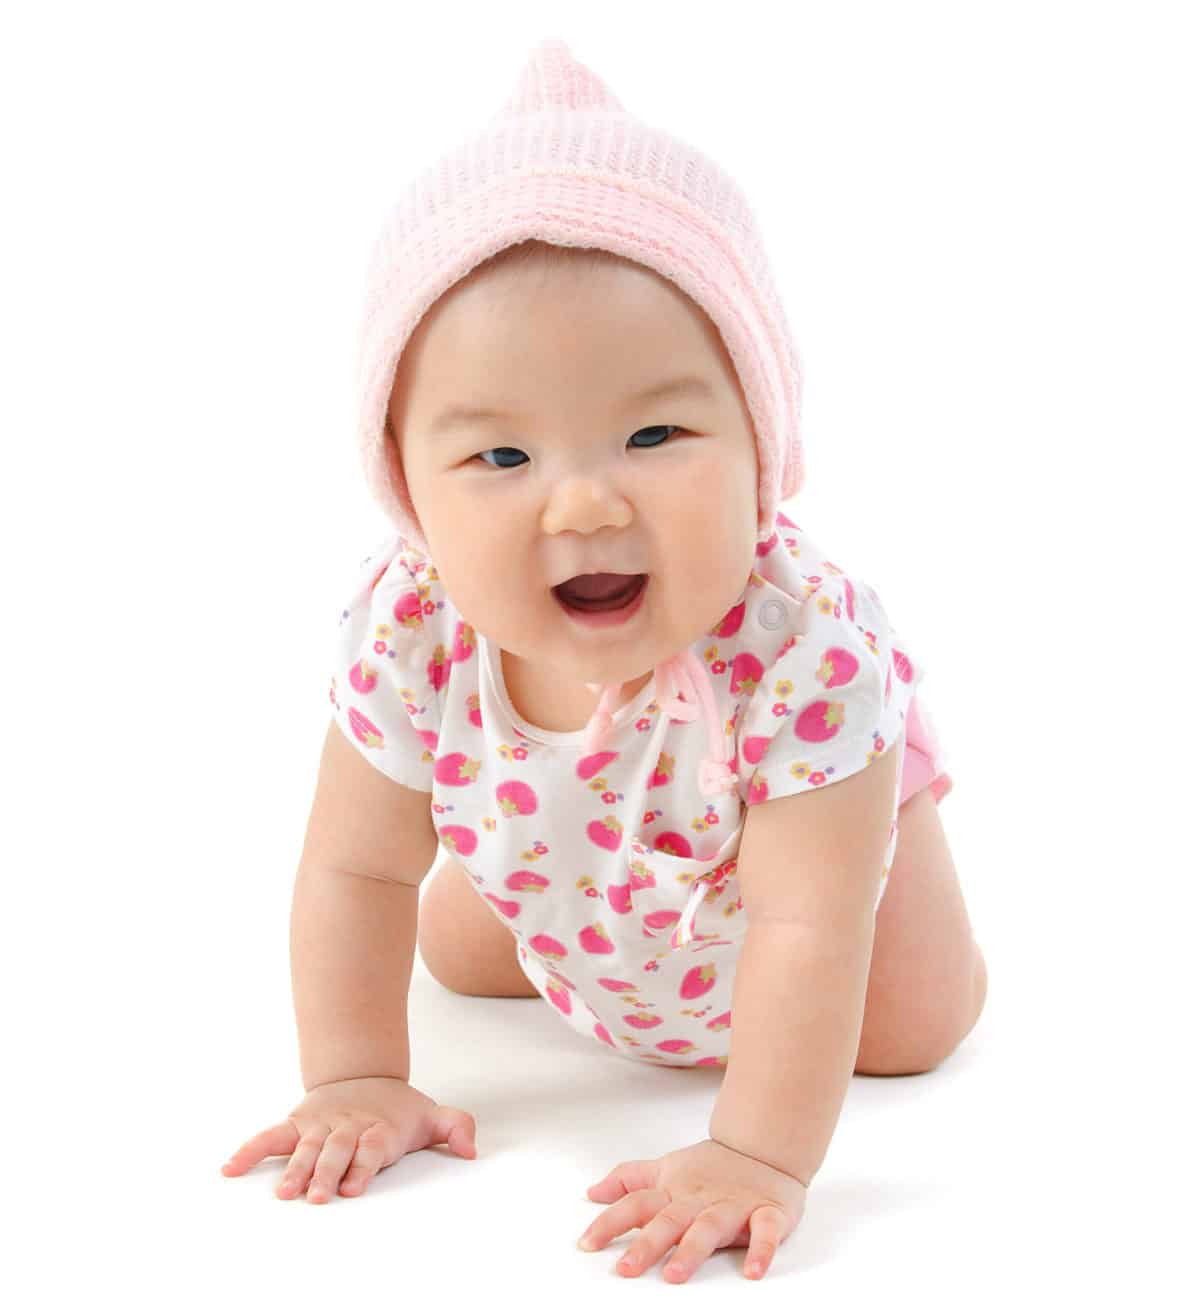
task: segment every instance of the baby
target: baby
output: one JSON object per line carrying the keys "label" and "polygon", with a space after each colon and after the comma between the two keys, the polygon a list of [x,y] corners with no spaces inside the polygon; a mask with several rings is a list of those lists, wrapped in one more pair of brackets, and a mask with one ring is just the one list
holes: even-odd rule
{"label": "baby", "polygon": [[271,1154],[291,1156],[277,1193],[316,1202],[362,1193],[374,1174],[406,1154],[439,1143],[475,1156],[475,1119],[410,1084],[406,1000],[418,935],[418,890],[443,845],[451,859],[419,905],[420,948],[429,971],[461,995],[542,996],[569,1027],[619,1057],[723,1071],[706,1139],[653,1160],[622,1163],[590,1190],[609,1206],[579,1241],[585,1249],[640,1227],[621,1272],[636,1276],[675,1245],[668,1280],[685,1280],[718,1247],[748,1247],[745,1275],[759,1277],[798,1223],[852,1075],[927,1071],[974,1025],[986,983],[936,806],[950,788],[935,734],[914,698],[924,673],[875,595],[777,507],[801,482],[798,367],[752,217],[727,175],[708,159],[630,117],[560,41],[545,41],[486,134],[408,193],[381,236],[370,277],[362,345],[362,441],[367,477],[397,528],[364,562],[341,619],[330,695],[332,716],[295,887],[291,955],[305,1097],[285,1120],[249,1140],[222,1169],[236,1176]]}

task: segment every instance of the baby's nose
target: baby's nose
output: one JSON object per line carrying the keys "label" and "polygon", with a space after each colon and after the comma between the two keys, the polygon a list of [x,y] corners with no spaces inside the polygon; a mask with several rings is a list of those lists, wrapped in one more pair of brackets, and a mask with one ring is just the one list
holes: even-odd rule
{"label": "baby's nose", "polygon": [[626,497],[607,480],[593,476],[570,476],[559,481],[554,488],[546,508],[544,529],[548,534],[569,530],[582,533],[589,533],[606,526],[625,527],[632,521],[632,509]]}

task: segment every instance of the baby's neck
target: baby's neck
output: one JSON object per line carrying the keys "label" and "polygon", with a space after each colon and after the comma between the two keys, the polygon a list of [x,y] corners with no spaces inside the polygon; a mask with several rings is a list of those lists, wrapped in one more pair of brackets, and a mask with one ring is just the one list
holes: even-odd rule
{"label": "baby's neck", "polygon": [[[506,651],[501,651],[501,665],[509,699],[516,713],[530,724],[551,732],[567,733],[583,730],[600,702],[601,690],[592,691],[584,683],[569,683],[547,675],[545,671]],[[612,709],[613,713],[638,695],[653,676],[650,672],[622,685],[621,693]]]}

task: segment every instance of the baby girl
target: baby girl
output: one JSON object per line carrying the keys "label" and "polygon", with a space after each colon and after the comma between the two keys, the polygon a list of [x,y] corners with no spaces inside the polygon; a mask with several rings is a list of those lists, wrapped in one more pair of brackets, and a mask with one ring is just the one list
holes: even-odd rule
{"label": "baby girl", "polygon": [[798,363],[754,220],[735,183],[708,157],[630,116],[560,40],[537,47],[513,97],[482,134],[418,179],[395,209],[375,248],[361,345],[361,442],[368,480],[397,529],[364,560],[341,617],[330,694],[332,714],[295,887],[292,922],[293,981],[305,1096],[285,1120],[250,1139],[222,1169],[237,1176],[271,1154],[290,1157],[278,1194],[318,1202],[362,1193],[377,1171],[433,1143],[475,1156],[475,1118],[437,1102],[410,1083],[406,1000],[418,935],[418,890],[443,846],[452,855],[419,902],[420,953],[436,980],[463,996],[541,996],[579,1037],[624,1060],[722,1070],[706,1139],[651,1160],[621,1162],[589,1192],[605,1208],[579,1240],[587,1250],[639,1228],[620,1271],[636,1276],[677,1245],[664,1276],[682,1282],[719,1247],[747,1247],[745,1275],[758,1278],[799,1221],[853,1075],[926,1072],[954,1050],[980,1015],[987,981],[936,807],[951,787],[932,725],[914,697],[924,673],[875,593],[778,508],[802,486]]}

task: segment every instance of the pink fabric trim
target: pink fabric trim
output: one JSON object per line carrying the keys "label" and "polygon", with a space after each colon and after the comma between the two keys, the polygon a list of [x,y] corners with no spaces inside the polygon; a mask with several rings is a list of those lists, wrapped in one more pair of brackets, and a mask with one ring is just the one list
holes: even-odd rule
{"label": "pink fabric trim", "polygon": [[906,737],[900,801],[901,805],[918,792],[927,787],[937,805],[952,790],[953,780],[944,770],[944,756],[940,741],[928,712],[921,713],[917,697],[913,697],[909,705],[905,723]]}

